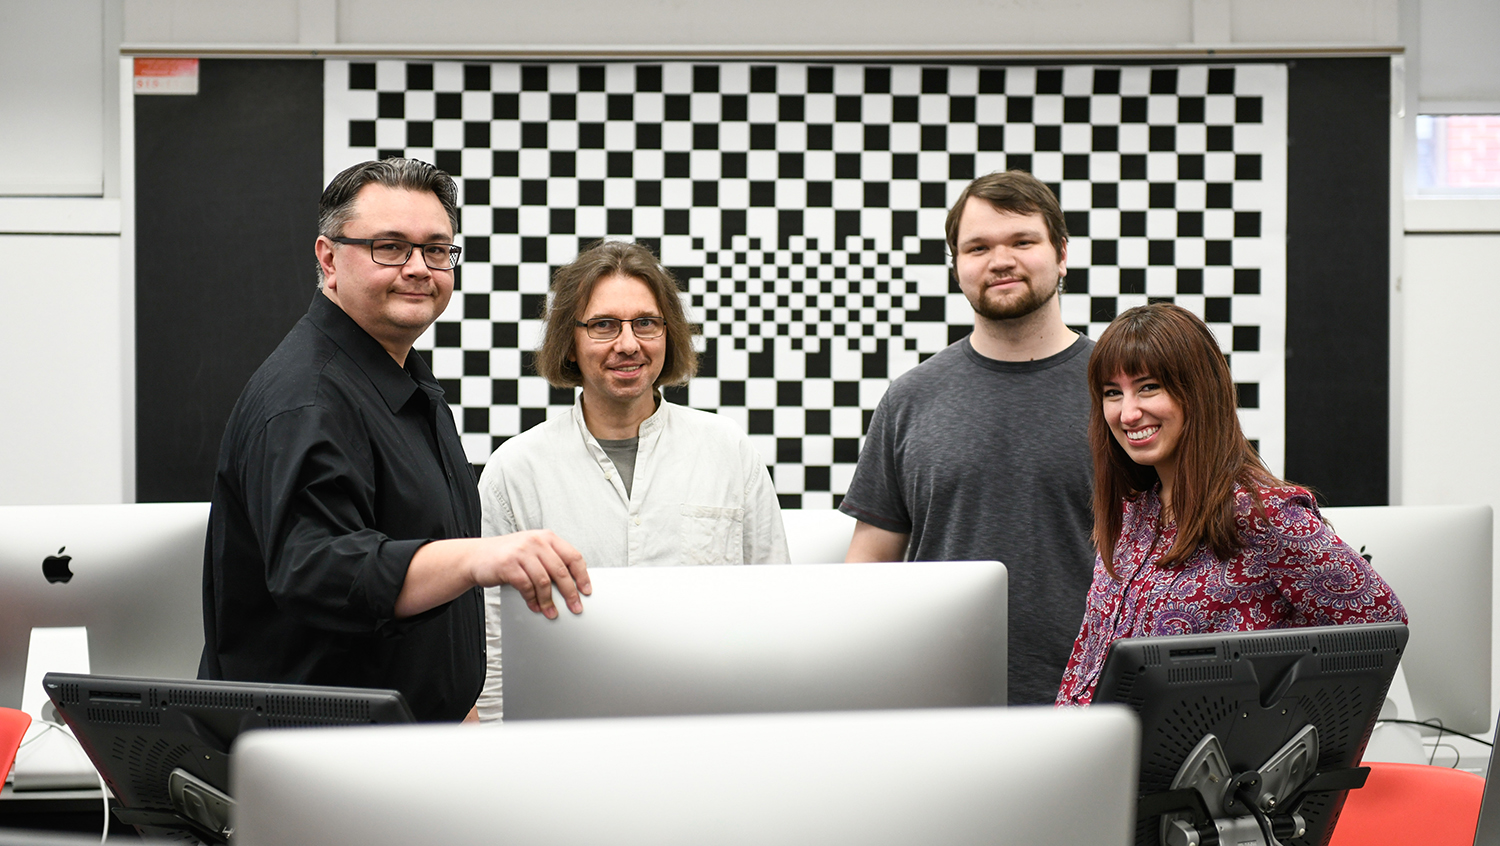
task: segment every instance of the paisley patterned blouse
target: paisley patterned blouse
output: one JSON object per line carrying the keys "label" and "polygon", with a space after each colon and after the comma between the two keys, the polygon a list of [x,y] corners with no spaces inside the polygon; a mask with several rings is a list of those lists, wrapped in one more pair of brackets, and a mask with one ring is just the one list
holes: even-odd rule
{"label": "paisley patterned blouse", "polygon": [[1220,560],[1204,545],[1179,566],[1156,566],[1175,540],[1176,526],[1171,521],[1158,528],[1162,505],[1155,489],[1124,503],[1124,518],[1114,554],[1117,578],[1112,580],[1097,557],[1084,618],[1055,701],[1060,705],[1084,705],[1091,700],[1110,644],[1117,638],[1377,622],[1406,621],[1406,611],[1388,584],[1324,522],[1310,493],[1298,487],[1259,488],[1269,521],[1253,516],[1249,493],[1241,486],[1235,494],[1236,523],[1246,547],[1228,561]]}

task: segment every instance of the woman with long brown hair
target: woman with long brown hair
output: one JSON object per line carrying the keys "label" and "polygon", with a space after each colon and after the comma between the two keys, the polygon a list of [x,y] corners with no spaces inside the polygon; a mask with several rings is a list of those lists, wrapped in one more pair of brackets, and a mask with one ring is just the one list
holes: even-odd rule
{"label": "woman with long brown hair", "polygon": [[1236,410],[1236,393],[1226,361],[1208,327],[1189,311],[1172,304],[1160,303],[1126,310],[1102,334],[1087,366],[1092,402],[1090,437],[1095,469],[1093,538],[1099,554],[1083,622],[1057,696],[1058,704],[1085,704],[1091,700],[1109,646],[1116,638],[1406,620],[1405,610],[1390,588],[1361,556],[1336,536],[1307,490],[1271,475],[1241,431]]}

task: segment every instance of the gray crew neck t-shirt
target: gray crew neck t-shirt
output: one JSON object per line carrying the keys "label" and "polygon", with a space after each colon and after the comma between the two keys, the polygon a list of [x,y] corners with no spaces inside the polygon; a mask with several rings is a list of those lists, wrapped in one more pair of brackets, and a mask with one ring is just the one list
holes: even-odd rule
{"label": "gray crew neck t-shirt", "polygon": [[1009,703],[1044,704],[1053,702],[1082,619],[1095,556],[1092,544],[1092,460],[1088,441],[1089,397],[1085,368],[1094,343],[1082,335],[1062,353],[1037,361],[1009,362],[988,359],[976,352],[966,336],[894,381],[876,409],[841,511],[876,527],[909,535],[908,561],[997,559],[1008,567]]}
{"label": "gray crew neck t-shirt", "polygon": [[611,440],[595,438],[614,465],[626,490],[627,496],[631,495],[635,465],[638,452],[639,436],[625,439]]}

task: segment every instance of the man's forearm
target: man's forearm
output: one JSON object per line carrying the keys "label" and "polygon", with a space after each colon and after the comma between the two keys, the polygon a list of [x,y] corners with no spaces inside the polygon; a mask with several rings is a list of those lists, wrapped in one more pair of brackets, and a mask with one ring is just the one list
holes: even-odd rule
{"label": "man's forearm", "polygon": [[400,619],[416,615],[455,599],[477,585],[466,559],[472,554],[475,539],[451,539],[431,542],[420,547],[413,556],[409,565],[404,583],[395,603],[395,618]]}
{"label": "man's forearm", "polygon": [[554,618],[556,614],[553,591],[554,584],[571,612],[582,613],[580,595],[592,592],[585,563],[577,550],[548,530],[520,532],[494,537],[439,540],[424,544],[412,557],[403,586],[396,600],[394,614],[399,619],[416,615],[454,599],[476,586],[485,587],[508,584],[516,588],[532,610]]}
{"label": "man's forearm", "polygon": [[849,563],[892,562],[904,560],[906,551],[910,538],[909,534],[888,531],[861,521],[856,524],[846,556],[845,561]]}

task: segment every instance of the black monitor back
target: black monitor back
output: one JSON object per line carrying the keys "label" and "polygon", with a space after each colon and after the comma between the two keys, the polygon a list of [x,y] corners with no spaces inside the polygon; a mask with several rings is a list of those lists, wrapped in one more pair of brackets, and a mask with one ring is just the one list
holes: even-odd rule
{"label": "black monitor back", "polygon": [[[1180,766],[1205,735],[1212,732],[1220,741],[1235,773],[1257,769],[1307,724],[1314,725],[1319,735],[1318,772],[1358,765],[1409,635],[1405,624],[1391,623],[1121,639],[1111,645],[1093,701],[1125,703],[1140,715],[1142,727],[1140,791],[1143,796],[1168,791]],[[1284,842],[1289,846],[1318,846],[1326,842],[1347,793],[1315,793],[1301,808],[1308,827],[1305,836]],[[1136,846],[1160,844],[1160,815],[1137,820]]]}
{"label": "black monitor back", "polygon": [[[48,672],[42,681],[52,702],[123,807],[137,811],[174,812],[174,804],[168,789],[170,773],[179,768],[222,792],[229,793],[229,751],[238,735],[251,729],[344,726],[414,722],[413,714],[399,691],[181,679],[151,679]],[[144,833],[171,837],[168,831],[137,825]]]}

